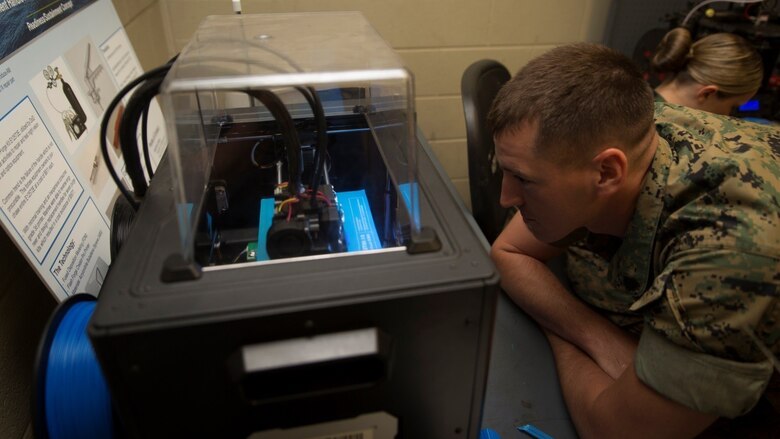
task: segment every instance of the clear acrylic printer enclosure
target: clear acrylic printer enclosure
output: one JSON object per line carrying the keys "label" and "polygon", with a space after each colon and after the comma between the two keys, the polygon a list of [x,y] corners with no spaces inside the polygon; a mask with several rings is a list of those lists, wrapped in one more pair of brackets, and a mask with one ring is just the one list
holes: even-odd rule
{"label": "clear acrylic printer enclosure", "polygon": [[[359,12],[212,16],[204,20],[175,63],[162,85],[162,101],[167,123],[182,257],[201,265],[210,266],[299,256],[402,249],[420,230],[416,168],[413,78],[399,58]],[[273,229],[287,233],[296,221],[311,236],[323,235],[328,223],[344,221],[329,233],[336,244],[315,244],[319,250],[266,255],[264,241],[273,213]],[[315,96],[321,101],[327,132],[325,149],[319,135]],[[280,121],[280,108],[269,108],[269,103],[280,102],[295,129]],[[303,212],[304,206],[325,212],[319,216]],[[360,247],[357,240],[377,241]],[[293,248],[302,244],[292,234]],[[322,176],[315,181],[319,160]]]}

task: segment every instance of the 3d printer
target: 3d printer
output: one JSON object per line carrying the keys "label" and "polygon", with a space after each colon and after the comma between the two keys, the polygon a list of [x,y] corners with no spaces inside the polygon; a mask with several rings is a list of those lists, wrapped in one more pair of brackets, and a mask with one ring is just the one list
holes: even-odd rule
{"label": "3d printer", "polygon": [[128,238],[107,276],[88,331],[109,385],[122,428],[130,437],[342,437],[470,437],[478,436],[498,280],[484,241],[415,127],[413,80],[399,59],[358,12],[217,16],[205,19],[162,83],[162,100],[170,143],[166,159],[172,171],[155,174]]}

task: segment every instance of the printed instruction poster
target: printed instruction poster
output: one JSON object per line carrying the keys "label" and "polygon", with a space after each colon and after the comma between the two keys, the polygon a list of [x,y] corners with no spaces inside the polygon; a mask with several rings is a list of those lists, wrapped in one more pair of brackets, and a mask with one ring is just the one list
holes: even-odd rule
{"label": "printed instruction poster", "polygon": [[[59,301],[79,292],[98,295],[110,263],[110,218],[114,203],[119,193],[100,151],[100,124],[107,106],[121,88],[143,72],[139,62],[110,0],[0,0],[0,224]],[[149,116],[150,150],[154,167],[161,161],[167,143],[161,109],[154,101]],[[108,143],[110,159],[121,176],[129,183],[115,131],[117,114],[112,114],[109,123]]]}

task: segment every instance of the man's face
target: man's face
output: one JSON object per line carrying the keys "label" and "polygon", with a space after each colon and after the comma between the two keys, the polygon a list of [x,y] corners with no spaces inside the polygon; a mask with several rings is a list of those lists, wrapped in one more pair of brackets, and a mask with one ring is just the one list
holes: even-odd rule
{"label": "man's face", "polygon": [[552,243],[562,239],[575,230],[586,225],[595,213],[595,194],[593,190],[593,183],[597,182],[598,175],[586,166],[563,166],[541,157],[535,152],[533,147],[537,129],[533,123],[523,123],[516,129],[498,136],[495,140],[497,159],[503,171],[503,177],[501,195],[501,205],[508,208],[514,206],[518,208],[526,225],[536,238],[543,242]]}

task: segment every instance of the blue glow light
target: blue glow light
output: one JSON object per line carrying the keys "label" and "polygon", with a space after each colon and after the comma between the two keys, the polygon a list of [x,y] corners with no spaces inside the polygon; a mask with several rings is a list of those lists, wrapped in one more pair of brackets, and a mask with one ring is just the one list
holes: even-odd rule
{"label": "blue glow light", "polygon": [[739,111],[758,111],[760,107],[759,105],[759,101],[756,99],[751,99],[744,104],[739,107]]}

